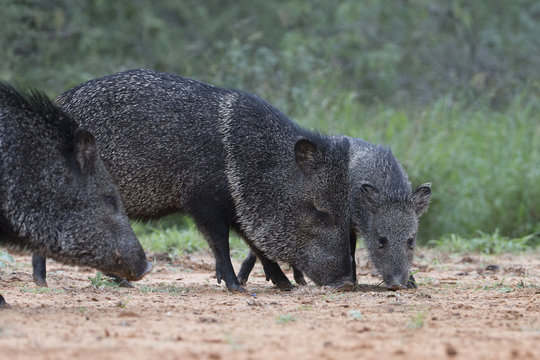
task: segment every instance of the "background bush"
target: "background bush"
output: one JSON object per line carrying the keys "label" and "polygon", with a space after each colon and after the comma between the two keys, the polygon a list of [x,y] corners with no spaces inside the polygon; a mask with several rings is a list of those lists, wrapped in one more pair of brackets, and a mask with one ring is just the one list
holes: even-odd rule
{"label": "background bush", "polygon": [[6,0],[0,4],[1,80],[44,90],[52,97],[86,80],[122,70],[144,67],[170,72],[226,87],[236,87],[255,93],[273,103],[301,125],[334,134],[343,133],[390,146],[407,171],[414,185],[429,181],[433,183],[433,199],[430,211],[423,217],[420,238],[425,241],[454,233],[463,236],[475,236],[478,230],[515,238],[540,231],[540,3],[534,0],[448,1],[408,0],[322,1],[196,0],[130,1]]}

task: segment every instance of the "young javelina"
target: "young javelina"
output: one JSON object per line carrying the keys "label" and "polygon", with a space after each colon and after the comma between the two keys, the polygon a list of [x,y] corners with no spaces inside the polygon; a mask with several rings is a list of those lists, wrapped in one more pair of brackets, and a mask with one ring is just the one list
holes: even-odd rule
{"label": "young javelina", "polygon": [[[423,184],[413,192],[406,174],[394,156],[389,148],[378,146],[357,138],[348,138],[351,145],[349,170],[351,178],[351,195],[353,200],[352,213],[353,229],[363,238],[371,261],[383,278],[389,289],[394,290],[406,287],[416,287],[416,283],[409,271],[413,261],[418,225],[418,217],[427,210],[431,194],[430,184]],[[245,284],[256,260],[255,254],[251,253],[244,261],[238,276],[240,283]],[[305,283],[301,273],[295,268],[294,276],[297,283],[301,284]],[[351,244],[354,253],[355,240]]]}
{"label": "young javelina", "polygon": [[[93,136],[86,130],[77,127],[75,123],[40,93],[21,94],[8,86],[0,84],[0,245],[28,249],[67,264],[88,266],[132,280],[139,280],[152,269],[151,263],[147,261],[144,251],[132,230],[123,208],[117,188],[101,160]],[[0,307],[7,307],[4,299],[0,294]]]}
{"label": "young javelina", "polygon": [[149,70],[134,70],[98,78],[79,85],[58,97],[55,102],[68,114],[95,134],[104,162],[118,185],[128,215],[133,218],[146,220],[177,212],[190,215],[209,244],[215,256],[217,280],[224,279],[228,289],[243,292],[230,261],[228,237],[230,228],[236,230],[257,254],[264,255],[263,265],[272,276],[271,280],[283,290],[293,287],[275,261],[284,261],[305,272],[316,284],[348,287],[354,280],[354,266],[349,244],[350,209],[348,163],[349,140],[323,136],[300,128],[277,109],[258,97],[236,90],[222,89],[178,76]]}

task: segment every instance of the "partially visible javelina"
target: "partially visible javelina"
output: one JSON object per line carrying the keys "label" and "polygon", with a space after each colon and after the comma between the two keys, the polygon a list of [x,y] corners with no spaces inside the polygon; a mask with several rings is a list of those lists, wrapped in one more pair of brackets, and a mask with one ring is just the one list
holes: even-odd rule
{"label": "partially visible javelina", "polygon": [[[404,287],[417,287],[414,278],[409,274],[413,259],[418,227],[418,217],[427,210],[431,194],[430,184],[424,184],[413,191],[404,170],[395,158],[390,149],[382,146],[375,145],[358,138],[348,138],[351,145],[349,170],[351,178],[351,195],[353,200],[352,213],[353,229],[363,238],[371,261],[383,278],[389,289],[395,290]],[[251,253],[244,261],[238,276],[240,283],[245,284],[256,260],[255,254]],[[305,283],[301,273],[295,268],[294,276],[297,283],[301,284]],[[353,254],[355,241],[351,242]]]}
{"label": "partially visible javelina", "polygon": [[351,190],[354,201],[352,217],[354,225],[358,232],[363,238],[371,261],[383,278],[388,287],[393,290],[404,287],[417,287],[414,278],[409,274],[413,259],[418,227],[418,219],[427,209],[431,195],[430,184],[424,184],[413,191],[407,176],[389,148],[374,145],[360,139],[351,139]]}
{"label": "partially visible javelina", "polygon": [[258,97],[236,90],[222,89],[178,76],[149,70],[133,70],[88,81],[59,96],[56,101],[70,116],[93,132],[102,151],[102,158],[117,183],[129,217],[146,220],[177,212],[190,215],[208,242],[215,256],[217,280],[224,279],[229,290],[243,290],[234,272],[229,255],[228,235],[231,228],[240,233],[253,250],[264,258],[263,266],[272,274],[271,280],[281,288],[291,288],[291,284],[276,264],[278,260],[291,264],[307,274],[316,284],[340,286],[352,285],[354,272],[349,243],[350,227],[348,168],[348,140],[327,137],[301,129],[277,109]]}
{"label": "partially visible javelina", "polygon": [[[152,267],[131,228],[123,209],[119,194],[112,179],[100,159],[94,138],[88,131],[77,127],[72,120],[39,93],[22,94],[7,86],[0,83],[0,245],[29,249],[67,264],[88,266],[132,280],[138,280],[150,271]],[[7,305],[0,294],[0,307]]]}

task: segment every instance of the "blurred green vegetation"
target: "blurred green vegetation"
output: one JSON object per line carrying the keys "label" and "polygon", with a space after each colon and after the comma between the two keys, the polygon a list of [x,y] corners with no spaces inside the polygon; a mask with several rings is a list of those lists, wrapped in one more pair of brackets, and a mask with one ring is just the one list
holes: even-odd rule
{"label": "blurred green vegetation", "polygon": [[[530,244],[539,244],[540,237],[540,2],[533,0],[449,1],[408,0],[278,1],[242,0],[130,1],[6,0],[0,4],[1,80],[44,90],[52,97],[86,80],[111,73],[134,68],[149,68],[178,74],[221,86],[240,88],[265,98],[302,125],[332,134],[346,134],[390,146],[407,171],[414,186],[430,181],[434,185],[431,209],[422,217],[420,242],[451,236],[477,237],[477,231],[516,238],[532,235]],[[134,225],[139,235],[161,251],[188,251],[205,243],[188,220],[176,224],[161,222]]]}
{"label": "blurred green vegetation", "polygon": [[493,234],[489,234],[479,231],[476,237],[464,238],[454,233],[436,240],[430,240],[428,244],[444,251],[455,253],[482,253],[499,255],[505,253],[517,253],[526,251],[532,248],[536,248],[540,245],[538,239],[534,240],[534,235],[532,234],[518,238],[510,238],[500,235],[497,229]]}
{"label": "blurred green vegetation", "polygon": [[[196,228],[192,220],[178,214],[173,214],[157,220],[146,222],[132,221],[132,226],[135,233],[144,248],[148,251],[155,253],[167,254],[172,258],[192,253],[203,248],[209,248],[202,235]],[[231,232],[229,239],[231,257],[237,260],[243,260],[249,252],[247,244],[235,233]]]}

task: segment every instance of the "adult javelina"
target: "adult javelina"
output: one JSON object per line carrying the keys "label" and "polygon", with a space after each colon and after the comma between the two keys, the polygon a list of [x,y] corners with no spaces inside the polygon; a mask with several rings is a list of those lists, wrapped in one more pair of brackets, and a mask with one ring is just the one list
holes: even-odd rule
{"label": "adult javelina", "polygon": [[[350,152],[351,157],[349,166],[351,178],[351,192],[353,200],[352,213],[353,229],[363,238],[371,261],[379,272],[390,289],[394,290],[404,287],[416,287],[415,280],[409,273],[413,258],[419,217],[427,209],[431,194],[430,184],[423,184],[413,192],[407,176],[389,148],[372,144],[361,139],[355,138],[348,138],[351,145]],[[256,259],[253,253],[246,258],[238,275],[239,280],[245,284]],[[294,277],[298,283],[304,283],[301,273],[295,268]],[[352,249],[356,243],[353,239]]]}
{"label": "adult javelina", "polygon": [[[28,249],[68,264],[89,266],[137,281],[150,271],[152,267],[131,228],[123,209],[117,189],[99,157],[93,136],[86,130],[78,129],[74,122],[39,93],[20,94],[8,85],[0,84],[0,244]],[[0,296],[0,305],[5,305],[4,299]]]}
{"label": "adult javelina", "polygon": [[141,219],[157,218],[173,212],[181,212],[190,215],[208,242],[215,256],[218,283],[223,278],[229,290],[243,290],[233,270],[229,254],[228,234],[230,228],[237,230],[257,253],[266,256],[263,265],[273,274],[272,281],[282,288],[292,286],[275,262],[279,260],[293,265],[307,274],[315,283],[338,286],[352,282],[354,273],[349,245],[349,229],[348,140],[334,139],[306,131],[292,122],[277,109],[258,97],[236,90],[222,89],[178,76],[149,70],[133,70],[92,80],[73,88],[57,98],[57,104],[77,121],[93,132],[102,151],[102,158],[117,183],[129,217]]}

